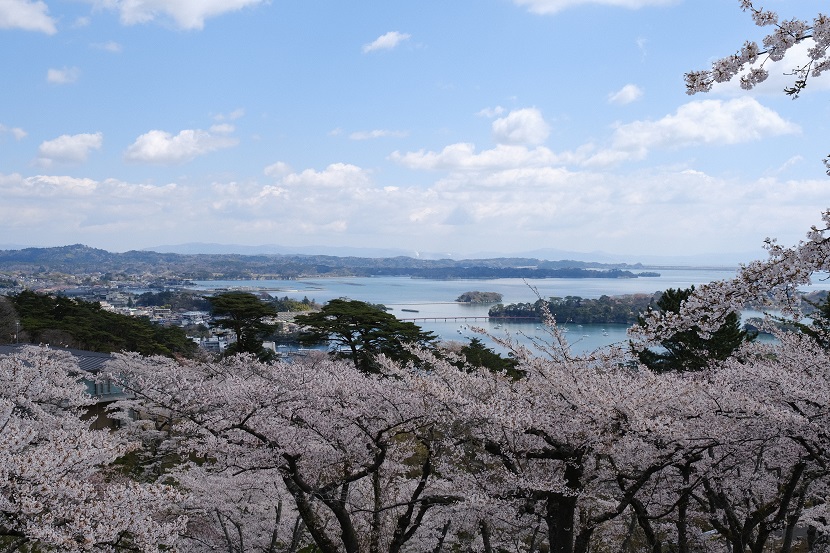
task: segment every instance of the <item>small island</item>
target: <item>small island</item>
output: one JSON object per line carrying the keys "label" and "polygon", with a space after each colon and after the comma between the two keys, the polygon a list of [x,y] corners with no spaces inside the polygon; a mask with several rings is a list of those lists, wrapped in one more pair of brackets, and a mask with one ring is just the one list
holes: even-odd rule
{"label": "small island", "polygon": [[470,291],[462,294],[455,300],[456,302],[485,304],[486,303],[500,303],[502,300],[502,294],[495,292],[490,292]]}

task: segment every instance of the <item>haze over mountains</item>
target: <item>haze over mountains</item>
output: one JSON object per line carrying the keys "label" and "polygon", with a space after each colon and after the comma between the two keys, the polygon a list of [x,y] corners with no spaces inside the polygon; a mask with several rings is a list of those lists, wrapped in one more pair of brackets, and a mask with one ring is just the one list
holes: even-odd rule
{"label": "haze over mountains", "polygon": [[[161,245],[145,248],[139,251],[166,254],[193,255],[201,254],[212,255],[291,255],[378,258],[407,257],[423,260],[449,259],[453,260],[472,259],[527,258],[552,261],[571,260],[588,263],[621,264],[641,264],[645,266],[734,267],[766,256],[764,250],[740,252],[666,256],[650,255],[620,255],[603,251],[583,252],[552,248],[540,248],[515,252],[482,251],[469,253],[412,251],[403,249],[360,247],[345,247],[318,245],[310,246],[289,246],[274,244],[266,244],[254,246],[246,245],[192,242],[188,243]],[[18,250],[42,247],[38,246],[15,244],[0,244],[0,250]]]}
{"label": "haze over mountains", "polygon": [[197,254],[232,254],[251,255],[272,254],[295,255],[324,255],[342,257],[361,257],[376,258],[405,256],[414,258],[435,260],[440,259],[485,259],[510,257],[529,258],[554,261],[559,260],[571,260],[584,262],[640,264],[662,266],[718,266],[731,267],[765,257],[765,252],[760,248],[756,251],[667,256],[645,255],[620,255],[602,251],[582,252],[552,248],[541,248],[516,252],[482,251],[466,253],[450,252],[429,252],[382,248],[321,246],[288,246],[272,244],[254,246],[208,243],[187,243],[172,245],[160,245],[144,249],[160,253]]}

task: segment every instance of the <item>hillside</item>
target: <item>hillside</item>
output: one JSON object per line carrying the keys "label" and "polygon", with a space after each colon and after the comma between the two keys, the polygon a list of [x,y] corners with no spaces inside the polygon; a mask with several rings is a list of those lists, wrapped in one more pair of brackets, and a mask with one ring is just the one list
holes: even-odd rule
{"label": "hillside", "polygon": [[642,265],[592,263],[572,260],[550,261],[528,258],[510,258],[451,260],[426,260],[402,256],[385,258],[340,257],[325,255],[298,255],[182,254],[135,251],[116,253],[77,244],[68,246],[49,248],[27,248],[19,250],[0,250],[0,271],[8,273],[20,272],[28,274],[59,273],[78,275],[93,275],[134,276],[151,274],[160,277],[173,277],[196,280],[273,278],[278,279],[325,276],[408,276],[418,278],[446,279],[453,278],[635,278],[639,276],[657,276],[656,273],[642,273]]}

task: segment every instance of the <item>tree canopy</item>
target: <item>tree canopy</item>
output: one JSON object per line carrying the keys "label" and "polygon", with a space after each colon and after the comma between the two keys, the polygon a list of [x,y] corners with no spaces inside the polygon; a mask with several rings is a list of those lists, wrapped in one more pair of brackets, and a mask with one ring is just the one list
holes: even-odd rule
{"label": "tree canopy", "polygon": [[19,317],[21,339],[34,343],[48,343],[99,352],[136,351],[148,355],[158,354],[192,356],[197,349],[196,344],[188,338],[181,328],[155,324],[146,319],[122,315],[104,310],[99,303],[92,303],[60,296],[51,296],[30,291],[24,291],[8,298]]}
{"label": "tree canopy", "polygon": [[250,353],[264,358],[269,356],[263,348],[263,336],[272,330],[273,326],[264,320],[277,314],[273,305],[263,301],[253,294],[239,291],[233,291],[217,294],[208,298],[210,302],[216,326],[234,331],[236,338],[236,342],[230,345],[226,351],[227,354]]}
{"label": "tree canopy", "polygon": [[414,360],[407,348],[414,345],[431,346],[436,338],[433,333],[424,331],[412,322],[400,321],[393,315],[378,307],[365,302],[343,299],[335,299],[330,301],[318,312],[296,317],[295,321],[304,328],[299,340],[306,346],[328,341],[333,352],[340,356],[350,358],[356,368],[365,372],[376,372],[375,356],[382,354],[396,361]]}
{"label": "tree canopy", "polygon": [[504,357],[495,352],[492,348],[488,348],[481,339],[473,336],[468,343],[461,347],[459,351],[464,357],[464,362],[453,363],[461,368],[469,367],[482,368],[498,373],[502,373],[514,379],[520,378],[524,375],[523,371],[517,369],[518,361],[513,357]]}
{"label": "tree canopy", "polygon": [[[677,371],[694,371],[703,369],[713,360],[725,361],[743,342],[754,340],[756,335],[741,328],[740,317],[737,312],[733,311],[726,315],[720,326],[706,337],[701,336],[701,330],[697,325],[674,333],[660,341],[661,351],[644,349],[637,352],[640,362],[656,372]],[[694,290],[693,286],[687,289],[667,289],[657,301],[657,307],[663,313],[679,314],[682,303],[687,300]],[[641,316],[640,323],[645,325],[645,321]]]}

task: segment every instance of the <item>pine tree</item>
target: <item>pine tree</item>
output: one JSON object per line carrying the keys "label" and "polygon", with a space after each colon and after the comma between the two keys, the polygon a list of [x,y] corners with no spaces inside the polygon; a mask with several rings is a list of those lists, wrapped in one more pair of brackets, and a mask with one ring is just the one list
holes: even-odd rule
{"label": "pine tree", "polygon": [[[693,326],[687,330],[677,332],[659,343],[664,351],[641,350],[637,354],[640,362],[655,372],[684,371],[698,371],[704,369],[713,360],[725,360],[745,341],[755,340],[756,334],[741,329],[739,313],[731,312],[726,316],[722,325],[707,338],[701,337],[699,326]],[[694,286],[687,289],[667,289],[657,302],[657,307],[664,312],[678,313],[682,304],[694,290]],[[640,317],[640,324],[644,324],[644,320]]]}

